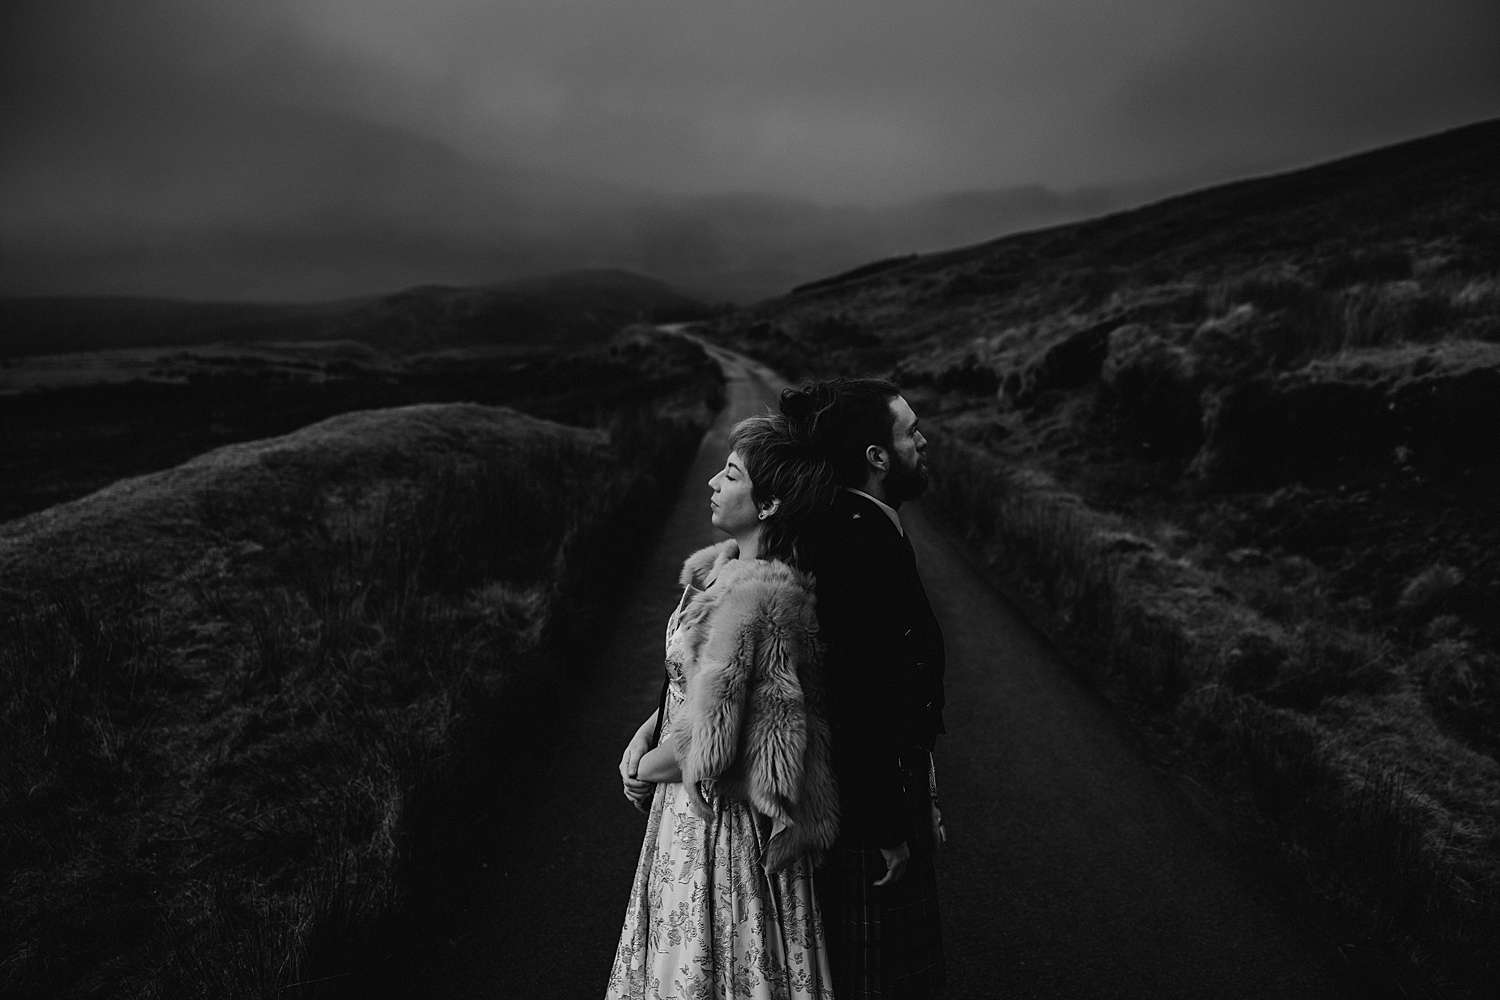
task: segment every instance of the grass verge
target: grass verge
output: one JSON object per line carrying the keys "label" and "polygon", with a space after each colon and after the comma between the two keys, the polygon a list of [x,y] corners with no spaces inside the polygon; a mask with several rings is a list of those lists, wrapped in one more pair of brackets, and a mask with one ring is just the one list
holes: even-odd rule
{"label": "grass verge", "polygon": [[1435,730],[1410,667],[1353,636],[1292,633],[1243,604],[1211,575],[1167,554],[1120,518],[1094,511],[1043,474],[1004,463],[980,448],[935,435],[932,447],[941,470],[928,504],[979,552],[995,580],[1054,636],[1086,636],[1083,661],[1101,664],[1097,680],[1123,680],[1159,719],[1167,719],[1200,768],[1253,809],[1300,874],[1355,921],[1372,952],[1392,949],[1446,995],[1483,997],[1500,971],[1500,887],[1493,862],[1500,842],[1500,770],[1493,759]]}
{"label": "grass verge", "polygon": [[568,427],[499,408],[458,403],[348,413],[279,438],[234,445],[0,526],[0,848],[5,904],[0,922],[0,994],[19,997],[309,996],[332,982],[410,892],[415,838],[441,786],[468,767],[477,732],[547,664],[564,615],[624,524],[639,522],[693,451],[722,389],[710,365],[617,404],[594,428]]}

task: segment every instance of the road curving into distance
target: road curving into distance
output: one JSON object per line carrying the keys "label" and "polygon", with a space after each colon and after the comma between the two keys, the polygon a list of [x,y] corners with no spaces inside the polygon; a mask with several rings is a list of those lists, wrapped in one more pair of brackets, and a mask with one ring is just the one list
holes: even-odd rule
{"label": "road curving into distance", "polygon": [[[951,842],[939,872],[951,998],[1135,998],[1201,1000],[1368,996],[1345,985],[1338,951],[1300,924],[1210,832],[1168,782],[1145,763],[1108,707],[977,573],[956,546],[912,508],[903,511],[949,650],[947,730],[936,757]],[[678,596],[676,578],[684,555],[718,539],[708,520],[708,480],[723,463],[731,424],[772,404],[783,382],[760,362],[705,344],[727,373],[727,405],[707,435],[657,538],[641,563],[618,567],[619,607],[599,627],[593,662],[576,665],[546,727],[547,743],[517,755],[515,782],[498,792],[489,844],[452,916],[458,930],[437,940],[412,940],[382,963],[381,984],[399,995],[457,1000],[573,1000],[602,996],[637,859],[644,821],[623,799],[615,766],[629,734],[654,707],[660,679],[664,623]]]}

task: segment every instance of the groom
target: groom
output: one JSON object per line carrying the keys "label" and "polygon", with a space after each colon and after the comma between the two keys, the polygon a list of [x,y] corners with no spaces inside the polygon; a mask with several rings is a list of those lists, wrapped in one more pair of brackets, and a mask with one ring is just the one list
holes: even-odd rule
{"label": "groom", "polygon": [[942,636],[918,573],[915,556],[899,514],[902,503],[920,496],[929,481],[925,445],[916,414],[894,384],[884,379],[836,379],[784,391],[781,410],[792,419],[810,421],[816,446],[831,459],[843,488],[828,516],[805,533],[801,564],[815,576],[820,631],[826,644],[827,700],[841,800],[841,837],[817,877],[836,995],[842,999],[937,996],[944,980],[933,857],[945,836],[936,800],[931,752],[942,725],[944,653]]}

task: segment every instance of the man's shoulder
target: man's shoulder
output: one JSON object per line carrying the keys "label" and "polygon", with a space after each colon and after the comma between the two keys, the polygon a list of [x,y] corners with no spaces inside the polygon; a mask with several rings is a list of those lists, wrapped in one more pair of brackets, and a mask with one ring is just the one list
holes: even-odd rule
{"label": "man's shoulder", "polygon": [[843,491],[831,510],[835,518],[848,532],[876,537],[894,542],[899,541],[900,532],[885,509],[869,498],[857,493]]}
{"label": "man's shoulder", "polygon": [[815,564],[826,564],[835,560],[847,565],[852,556],[860,562],[876,559],[888,551],[899,552],[899,533],[886,515],[872,502],[856,494],[843,492],[830,508],[808,526],[805,539]]}

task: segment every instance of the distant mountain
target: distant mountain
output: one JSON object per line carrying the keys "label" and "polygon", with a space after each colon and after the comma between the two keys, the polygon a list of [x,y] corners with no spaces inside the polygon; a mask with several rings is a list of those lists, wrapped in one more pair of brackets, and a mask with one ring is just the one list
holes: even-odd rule
{"label": "distant mountain", "polygon": [[884,206],[830,205],[761,194],[719,195],[653,205],[639,217],[640,239],[633,252],[642,255],[644,271],[669,277],[682,287],[737,301],[752,301],[785,292],[803,282],[883,256],[925,251],[994,237],[1000,234],[1087,217],[1123,205],[1122,196],[1100,189],[1063,193],[1037,185],[956,193]]}
{"label": "distant mountain", "polygon": [[480,344],[515,346],[570,346],[603,341],[625,324],[689,318],[703,314],[704,306],[659,281],[620,271],[596,270],[559,273],[481,286],[417,286],[391,294],[311,304],[222,303],[121,297],[24,297],[0,299],[0,357],[145,346],[182,346],[215,342],[293,341],[335,339],[354,340],[398,351]]}

